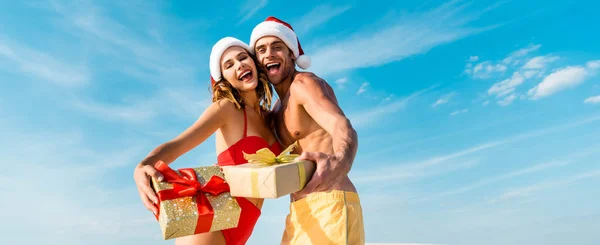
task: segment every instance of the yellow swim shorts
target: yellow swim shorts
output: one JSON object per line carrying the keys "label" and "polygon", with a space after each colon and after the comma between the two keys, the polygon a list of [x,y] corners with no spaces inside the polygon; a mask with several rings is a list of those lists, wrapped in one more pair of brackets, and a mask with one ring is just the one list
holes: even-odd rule
{"label": "yellow swim shorts", "polygon": [[324,192],[313,193],[306,197],[290,204],[290,213],[286,219],[286,225],[281,244],[286,245],[361,245],[365,244],[364,228],[362,210],[358,194],[353,192],[338,191]]}

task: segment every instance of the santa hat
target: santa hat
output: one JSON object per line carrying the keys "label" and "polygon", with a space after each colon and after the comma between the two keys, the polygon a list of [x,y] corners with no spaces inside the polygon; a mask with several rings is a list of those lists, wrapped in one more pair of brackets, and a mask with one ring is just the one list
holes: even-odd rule
{"label": "santa hat", "polygon": [[220,63],[221,58],[223,53],[229,48],[233,46],[238,46],[243,48],[249,52],[251,52],[251,50],[247,44],[240,40],[232,37],[224,37],[217,42],[213,47],[210,55],[209,68],[210,66],[211,83],[213,87],[216,82],[220,81],[222,78]]}
{"label": "santa hat", "polygon": [[273,36],[277,37],[283,41],[292,51],[296,59],[296,63],[300,68],[305,69],[309,68],[311,64],[310,58],[306,55],[304,55],[304,52],[294,31],[292,27],[287,23],[283,21],[271,16],[264,21],[259,24],[253,29],[250,42],[251,52],[255,53],[254,52],[255,45],[257,40],[263,37],[268,36]]}

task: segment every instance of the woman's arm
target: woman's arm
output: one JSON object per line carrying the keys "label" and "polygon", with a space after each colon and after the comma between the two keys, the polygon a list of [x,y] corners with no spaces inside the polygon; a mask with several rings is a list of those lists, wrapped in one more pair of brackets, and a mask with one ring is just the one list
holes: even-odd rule
{"label": "woman's arm", "polygon": [[231,118],[237,110],[233,104],[226,100],[221,100],[210,105],[198,119],[198,120],[182,133],[173,139],[155,148],[137,165],[134,171],[134,178],[143,203],[150,211],[157,212],[156,208],[151,203],[157,203],[157,198],[154,192],[150,186],[150,176],[162,181],[162,175],[153,167],[157,162],[162,161],[169,164],[176,160],[180,156],[194,148],[203,142],[218,129],[224,126],[227,122],[227,118]]}
{"label": "woman's arm", "polygon": [[157,147],[152,151],[148,155],[139,165],[153,165],[159,160],[169,164],[176,160],[177,158],[191,150],[203,142],[217,130],[226,124],[227,120],[226,119],[234,115],[235,111],[237,110],[233,104],[227,100],[220,100],[210,105],[198,119],[192,125],[179,135],[173,139]]}

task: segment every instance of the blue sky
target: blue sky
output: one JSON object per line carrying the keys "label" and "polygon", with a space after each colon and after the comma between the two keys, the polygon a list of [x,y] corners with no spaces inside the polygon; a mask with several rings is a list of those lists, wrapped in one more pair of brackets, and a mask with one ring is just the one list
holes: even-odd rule
{"label": "blue sky", "polygon": [[[234,36],[247,41],[253,26],[272,14],[293,24],[305,51],[313,60],[312,70],[333,85],[342,107],[358,131],[360,147],[351,175],[359,190],[364,210],[367,242],[385,244],[598,244],[600,221],[599,204],[600,163],[600,118],[600,37],[593,23],[600,23],[597,2],[545,1],[420,1],[393,3],[385,1],[299,2],[252,1],[223,4],[217,2],[169,1],[41,1],[30,3],[0,2],[0,116],[2,165],[0,214],[6,243],[31,244],[48,241],[65,244],[173,244],[161,240],[158,225],[141,204],[132,179],[132,168],[155,146],[172,138],[192,123],[210,102],[208,60],[211,46],[223,36]],[[283,198],[266,202],[263,215],[249,244],[278,244],[289,202]],[[172,164],[175,168],[212,164],[216,160],[213,137]]]}

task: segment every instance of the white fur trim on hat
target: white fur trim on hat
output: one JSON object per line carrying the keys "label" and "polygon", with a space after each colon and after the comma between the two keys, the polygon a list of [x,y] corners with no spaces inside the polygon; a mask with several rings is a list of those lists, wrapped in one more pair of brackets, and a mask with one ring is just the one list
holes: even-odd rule
{"label": "white fur trim on hat", "polygon": [[309,56],[305,55],[301,55],[296,59],[296,63],[300,68],[304,69],[304,70],[309,68],[311,64],[311,60]]}
{"label": "white fur trim on hat", "polygon": [[220,81],[222,78],[220,63],[221,58],[224,51],[233,46],[239,46],[245,49],[249,52],[253,52],[247,44],[240,40],[232,37],[224,37],[217,42],[213,47],[210,56],[209,66],[210,68],[210,75],[214,81]]}
{"label": "white fur trim on hat", "polygon": [[264,21],[258,24],[252,31],[249,45],[253,54],[255,53],[255,47],[257,40],[263,37],[270,36],[274,36],[282,40],[290,49],[296,59],[296,63],[300,68],[305,69],[309,68],[311,64],[310,58],[304,54],[299,43],[296,33],[289,27],[285,25],[286,23],[273,17],[269,17]]}

